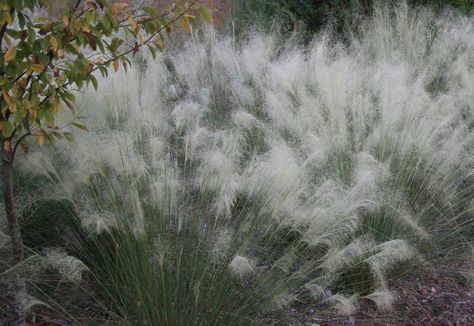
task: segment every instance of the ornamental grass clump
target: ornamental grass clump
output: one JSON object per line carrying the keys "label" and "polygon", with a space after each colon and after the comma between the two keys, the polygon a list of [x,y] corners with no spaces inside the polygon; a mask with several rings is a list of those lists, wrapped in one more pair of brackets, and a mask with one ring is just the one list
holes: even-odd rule
{"label": "ornamental grass clump", "polygon": [[[436,17],[427,10],[413,10],[401,5],[396,9],[380,8],[348,46],[323,33],[303,49],[281,43],[270,35],[253,35],[240,45],[211,31],[191,37],[183,46],[163,53],[155,60],[145,57],[146,65],[101,82],[99,92],[89,91],[78,97],[78,112],[87,117],[88,137],[77,137],[69,156],[60,142],[53,148],[22,157],[23,170],[44,175],[40,181],[62,186],[61,200],[71,203],[63,225],[73,237],[66,240],[68,251],[83,262],[101,299],[117,318],[139,325],[231,325],[269,323],[278,311],[307,298],[336,307],[341,314],[353,314],[360,300],[372,300],[380,310],[388,310],[397,298],[388,282],[414,264],[460,251],[472,241],[473,224],[474,72],[474,21],[469,17]],[[52,158],[49,170],[27,169],[46,156]],[[42,193],[43,201],[57,195]]]}

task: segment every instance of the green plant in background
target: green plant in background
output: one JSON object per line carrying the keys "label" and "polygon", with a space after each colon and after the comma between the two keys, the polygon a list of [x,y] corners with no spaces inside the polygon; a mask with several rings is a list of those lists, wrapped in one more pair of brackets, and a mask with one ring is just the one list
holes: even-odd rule
{"label": "green plant in background", "polygon": [[[312,39],[315,34],[329,25],[340,34],[349,33],[351,29],[356,31],[360,24],[364,22],[365,18],[373,13],[373,8],[381,4],[399,5],[399,1],[347,0],[331,0],[325,1],[303,0],[231,0],[232,16],[240,32],[245,32],[250,27],[262,28],[267,31],[272,30],[282,32],[302,32],[307,38]],[[469,0],[450,1],[446,0],[408,0],[407,3],[413,6],[424,5],[438,12],[448,9],[458,10],[464,14],[471,14],[474,9],[474,4]]]}
{"label": "green plant in background", "polygon": [[[0,3],[0,91],[2,95],[0,99],[0,138],[2,158],[3,192],[5,208],[14,260],[18,264],[24,260],[23,243],[13,196],[13,163],[18,148],[22,147],[26,150],[24,139],[34,136],[40,145],[46,141],[51,142],[57,138],[70,138],[72,134],[64,129],[70,125],[83,129],[87,129],[76,120],[64,125],[57,124],[56,117],[64,103],[74,112],[74,91],[90,84],[97,88],[97,78],[93,73],[98,70],[105,76],[111,66],[116,72],[122,64],[126,68],[130,63],[127,54],[135,54],[142,46],[147,46],[154,55],[162,45],[161,32],[169,29],[172,24],[179,21],[186,32],[190,30],[190,22],[196,18],[188,12],[195,9],[204,17],[210,20],[209,14],[204,6],[188,4],[182,8],[176,7],[162,14],[150,6],[135,8],[126,3],[102,1],[66,1],[58,2],[46,0],[7,0]],[[14,281],[16,324],[25,324],[24,281]]]}

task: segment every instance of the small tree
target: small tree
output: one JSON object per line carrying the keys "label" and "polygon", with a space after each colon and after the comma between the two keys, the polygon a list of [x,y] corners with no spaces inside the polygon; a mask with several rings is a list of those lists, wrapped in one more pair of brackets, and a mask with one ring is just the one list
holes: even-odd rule
{"label": "small tree", "polygon": [[[209,22],[212,18],[207,8],[194,2],[187,3],[182,7],[175,6],[166,10],[158,10],[152,6],[135,7],[125,2],[110,2],[106,0],[85,1],[81,0],[66,1],[48,0],[2,0],[0,5],[0,134],[4,203],[14,260],[17,265],[24,260],[23,243],[14,202],[12,172],[15,155],[19,147],[25,148],[24,140],[28,137],[35,137],[38,143],[51,142],[58,138],[70,138],[72,134],[63,127],[56,125],[55,118],[64,105],[74,112],[74,91],[90,84],[97,89],[98,85],[94,72],[99,71],[106,77],[111,66],[116,72],[122,64],[125,70],[130,63],[128,55],[134,55],[142,46],[147,46],[154,58],[157,49],[161,49],[163,32],[170,33],[172,24],[179,22],[184,31],[188,32],[195,17],[191,12],[196,13]],[[24,324],[26,313],[22,303],[22,295],[26,293],[25,282],[18,278],[13,286],[17,294],[13,304],[15,312],[17,325]],[[73,120],[69,125],[86,130],[85,126]]]}

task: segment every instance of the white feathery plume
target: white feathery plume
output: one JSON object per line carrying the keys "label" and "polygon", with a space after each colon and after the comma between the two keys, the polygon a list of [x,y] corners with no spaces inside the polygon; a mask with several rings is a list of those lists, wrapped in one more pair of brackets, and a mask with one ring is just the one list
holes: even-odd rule
{"label": "white feathery plume", "polygon": [[231,244],[232,234],[230,230],[225,228],[216,231],[217,235],[214,243],[210,253],[211,258],[213,262],[218,263],[228,255]]}
{"label": "white feathery plume", "polygon": [[50,249],[45,251],[44,255],[44,259],[47,263],[50,266],[59,272],[63,278],[69,281],[77,283],[81,281],[83,272],[87,271],[87,268],[82,261],[74,257],[70,256],[64,252],[54,249]]}
{"label": "white feathery plume", "polygon": [[108,212],[100,212],[102,213],[92,212],[85,214],[81,217],[81,223],[83,227],[97,234],[101,234],[103,232],[109,232],[117,226],[117,222],[116,217],[112,214]]}
{"label": "white feathery plume", "polygon": [[332,304],[332,307],[341,315],[349,316],[354,314],[356,312],[357,308],[357,299],[358,299],[356,295],[350,296],[352,297],[348,297],[338,294],[336,294],[331,296],[324,301],[326,301]]}
{"label": "white feathery plume", "polygon": [[371,293],[363,297],[372,301],[376,304],[377,308],[382,312],[386,312],[391,311],[393,307],[393,303],[396,301],[397,297],[393,292],[385,288],[381,288],[377,289]]}
{"label": "white feathery plume", "polygon": [[229,264],[229,267],[232,274],[237,278],[242,280],[249,276],[254,272],[255,268],[255,262],[248,258],[243,256],[237,255],[236,255]]}

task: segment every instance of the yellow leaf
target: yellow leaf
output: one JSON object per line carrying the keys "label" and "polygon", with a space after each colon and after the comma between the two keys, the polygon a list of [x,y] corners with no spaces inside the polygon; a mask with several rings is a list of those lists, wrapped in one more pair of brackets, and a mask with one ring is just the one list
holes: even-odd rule
{"label": "yellow leaf", "polygon": [[49,18],[44,16],[39,16],[35,18],[35,21],[39,23],[47,23],[49,22]]}
{"label": "yellow leaf", "polygon": [[87,33],[91,33],[89,32],[91,31],[88,23],[87,20],[84,20],[82,24],[82,31]]}
{"label": "yellow leaf", "polygon": [[4,61],[7,62],[14,59],[16,56],[16,48],[9,48],[6,52],[4,57]]}
{"label": "yellow leaf", "polygon": [[45,68],[45,66],[41,64],[32,64],[34,63],[30,64],[31,69],[35,72],[38,73],[42,73]]}
{"label": "yellow leaf", "polygon": [[11,98],[5,89],[4,91],[3,89],[3,95],[2,93],[4,100],[5,98],[5,101],[8,105],[11,101]]}
{"label": "yellow leaf", "polygon": [[6,14],[6,18],[5,20],[7,21],[8,25],[12,25],[13,23],[13,18],[11,14],[9,13],[11,12],[7,12]]}
{"label": "yellow leaf", "polygon": [[69,17],[67,16],[63,16],[63,23],[65,27],[68,27],[69,25]]}
{"label": "yellow leaf", "polygon": [[135,31],[138,25],[136,21],[133,16],[129,16],[127,19],[131,26],[132,30],[134,30]]}
{"label": "yellow leaf", "polygon": [[50,43],[54,51],[57,52],[58,48],[58,44],[57,39],[53,36],[51,36],[50,39]]}
{"label": "yellow leaf", "polygon": [[163,50],[164,47],[162,42],[160,38],[156,38],[154,42],[159,49],[162,50]]}
{"label": "yellow leaf", "polygon": [[53,112],[56,114],[58,114],[61,110],[60,102],[58,101],[56,101],[53,106]]}
{"label": "yellow leaf", "polygon": [[9,108],[9,109],[11,112],[15,112],[16,110],[16,106],[12,99],[11,98],[7,91],[4,90],[2,95]]}
{"label": "yellow leaf", "polygon": [[36,135],[38,143],[40,146],[44,144],[46,138],[44,133],[43,132],[38,130],[36,133]]}
{"label": "yellow leaf", "polygon": [[20,89],[18,85],[19,84],[14,84],[12,87],[12,93],[14,97],[17,97],[18,93],[18,92]]}
{"label": "yellow leaf", "polygon": [[77,32],[81,31],[82,27],[82,26],[81,22],[79,18],[78,17],[75,21],[74,27],[76,31],[79,31]]}
{"label": "yellow leaf", "polygon": [[130,5],[127,3],[114,3],[112,7],[113,10],[115,14],[117,14],[124,9]]}
{"label": "yellow leaf", "polygon": [[189,33],[191,32],[189,24],[189,18],[185,16],[184,16],[180,19],[180,23],[182,28],[184,32]]}

